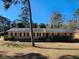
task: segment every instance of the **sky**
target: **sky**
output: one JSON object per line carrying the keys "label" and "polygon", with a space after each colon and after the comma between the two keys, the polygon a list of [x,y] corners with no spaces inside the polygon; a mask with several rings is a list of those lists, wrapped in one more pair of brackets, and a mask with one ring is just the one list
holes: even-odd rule
{"label": "sky", "polygon": [[[63,18],[64,22],[65,22],[73,18],[73,15],[75,11],[79,6],[79,2],[76,2],[76,0],[30,0],[31,4],[32,14],[32,18],[33,22],[38,23],[43,23],[48,24],[50,21],[51,16],[53,12],[60,12],[63,16]],[[21,9],[21,4],[14,6],[16,5],[9,6],[11,7],[7,10],[4,10],[3,4],[1,0],[0,1],[0,15],[4,16],[8,18],[12,21],[16,19],[18,19],[18,16],[21,12],[20,13]]]}

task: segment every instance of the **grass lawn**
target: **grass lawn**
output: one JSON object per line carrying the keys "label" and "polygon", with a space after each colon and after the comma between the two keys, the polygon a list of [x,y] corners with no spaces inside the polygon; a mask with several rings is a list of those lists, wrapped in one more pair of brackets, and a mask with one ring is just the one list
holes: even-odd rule
{"label": "grass lawn", "polygon": [[31,47],[31,44],[28,42],[23,43],[19,43],[19,45],[24,44],[23,47],[19,47],[13,46],[9,45],[11,46],[7,46],[7,42],[5,45],[2,44],[6,42],[2,41],[0,43],[1,43],[0,46],[0,59],[4,58],[5,59],[12,59],[10,58],[19,59],[69,59],[67,58],[74,59],[79,59],[79,43],[64,43],[58,42],[60,43],[56,42],[47,42],[49,43],[45,42],[47,43],[42,42],[38,43],[40,42],[34,44],[36,44],[36,47]]}

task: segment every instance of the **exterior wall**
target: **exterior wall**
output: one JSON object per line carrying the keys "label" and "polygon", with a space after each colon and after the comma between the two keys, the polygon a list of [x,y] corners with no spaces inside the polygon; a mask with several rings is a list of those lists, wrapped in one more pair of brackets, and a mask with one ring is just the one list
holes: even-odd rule
{"label": "exterior wall", "polygon": [[[14,36],[15,39],[22,39],[29,38],[29,35],[28,37],[26,32],[24,37],[24,32],[9,32],[8,33],[9,36]],[[14,34],[16,33],[16,35]]]}
{"label": "exterior wall", "polygon": [[79,30],[75,30],[74,35],[74,39],[79,39]]}
{"label": "exterior wall", "polygon": [[[42,38],[47,37],[51,36],[49,37],[58,36],[71,36],[70,33],[34,33],[33,37],[34,35],[34,38],[41,38],[44,37]],[[26,39],[30,38],[30,33],[22,32],[8,32],[9,37],[10,36],[14,36],[16,40],[17,39],[25,39],[28,38]],[[77,37],[77,34],[75,34],[75,37]],[[78,37],[79,39],[79,36]]]}
{"label": "exterior wall", "polygon": [[74,33],[74,39],[79,39],[79,33]]}

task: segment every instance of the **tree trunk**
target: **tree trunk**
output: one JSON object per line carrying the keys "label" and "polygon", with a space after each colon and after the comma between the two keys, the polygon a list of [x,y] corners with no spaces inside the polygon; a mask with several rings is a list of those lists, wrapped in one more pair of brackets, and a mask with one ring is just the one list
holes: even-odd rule
{"label": "tree trunk", "polygon": [[33,28],[32,23],[32,18],[31,9],[30,0],[28,0],[28,4],[29,10],[29,14],[30,18],[29,16],[30,24],[30,34],[32,45],[34,48],[35,46],[35,45],[33,37],[33,30],[32,26]]}

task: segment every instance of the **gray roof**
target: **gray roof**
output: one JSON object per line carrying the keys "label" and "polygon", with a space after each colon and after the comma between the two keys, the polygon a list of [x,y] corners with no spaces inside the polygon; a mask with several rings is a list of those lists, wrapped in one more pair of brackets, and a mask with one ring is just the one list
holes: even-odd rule
{"label": "gray roof", "polygon": [[66,29],[46,29],[46,32],[72,32],[72,30]]}
{"label": "gray roof", "polygon": [[[33,28],[33,32],[72,32],[72,30],[66,29],[57,29],[45,28]],[[11,28],[11,29],[6,32],[30,32],[30,28]]]}

